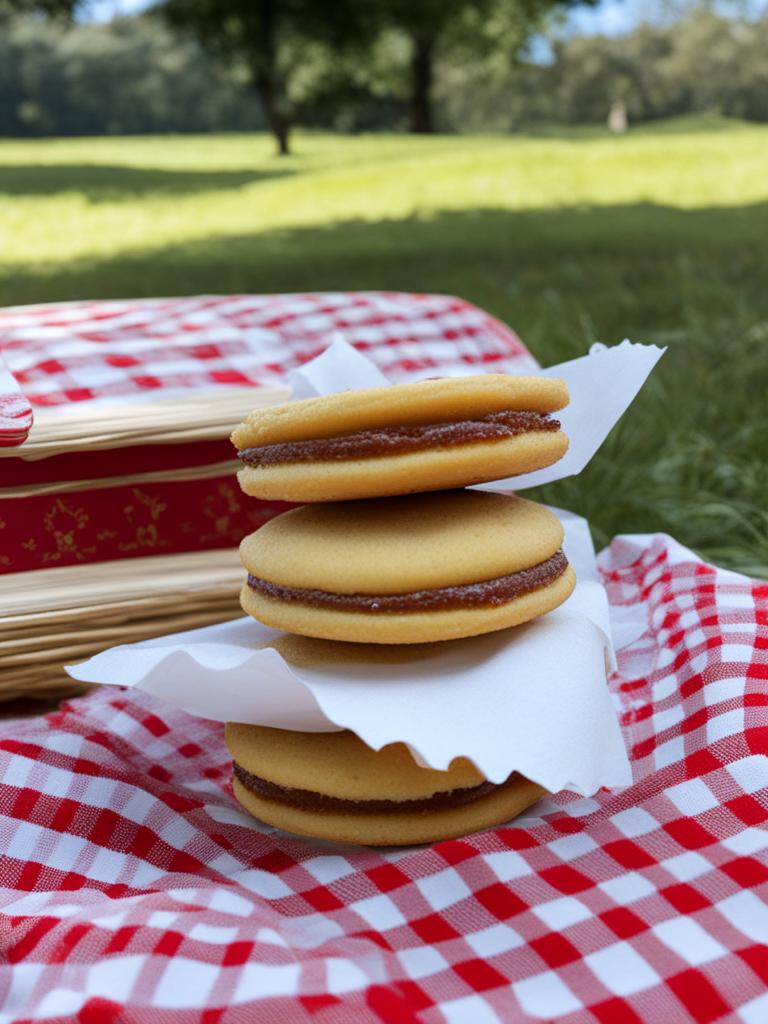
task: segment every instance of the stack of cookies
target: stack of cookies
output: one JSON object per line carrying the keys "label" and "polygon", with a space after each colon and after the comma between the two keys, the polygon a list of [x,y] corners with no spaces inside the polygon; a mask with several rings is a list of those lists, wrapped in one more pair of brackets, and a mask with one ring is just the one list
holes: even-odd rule
{"label": "stack of cookies", "polygon": [[[463,488],[545,467],[561,458],[569,444],[553,414],[569,402],[565,382],[551,378],[482,375],[339,393],[254,411],[231,435],[243,467],[237,476],[244,492],[257,498],[303,503],[273,519],[242,541],[241,557],[248,574],[241,596],[242,609],[267,626],[327,642],[389,645],[426,644],[479,635],[528,622],[563,603],[575,587],[575,576],[561,549],[564,530],[548,509],[521,498]],[[307,733],[231,723],[225,737],[234,761],[234,792],[241,804],[259,819],[292,832],[330,840],[378,845],[402,845],[455,837],[511,819],[536,800],[544,790],[515,772],[502,784],[489,783],[467,759],[456,758],[446,772],[420,767],[403,743],[373,751],[351,732]]]}

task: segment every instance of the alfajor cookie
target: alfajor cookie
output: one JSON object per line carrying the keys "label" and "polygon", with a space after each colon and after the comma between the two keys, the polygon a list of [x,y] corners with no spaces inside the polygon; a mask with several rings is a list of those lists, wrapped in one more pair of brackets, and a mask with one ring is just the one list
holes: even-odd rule
{"label": "alfajor cookie", "polygon": [[351,391],[254,410],[231,436],[243,467],[237,475],[244,492],[257,498],[298,502],[336,501],[456,488],[532,471],[557,462],[569,445],[558,421],[549,415],[569,403],[565,381],[540,377],[489,374],[470,377],[437,379],[380,388]]}
{"label": "alfajor cookie", "polygon": [[404,744],[394,743],[375,752],[351,732],[317,733],[296,732],[260,726],[228,723],[225,732],[226,743],[234,762],[233,790],[239,803],[257,819],[290,832],[319,839],[354,844],[395,846],[428,843],[457,837],[498,825],[515,817],[546,793],[542,788],[516,773],[499,785],[487,781],[469,760],[456,758],[446,772],[419,767]]}
{"label": "alfajor cookie", "polygon": [[482,634],[526,622],[549,611],[568,599],[576,578],[561,549],[563,530],[558,517],[539,504],[502,494],[462,490],[376,500],[307,505],[283,513],[243,540],[239,555],[249,575],[240,595],[243,610],[268,626],[311,637],[382,644],[406,644],[439,641]]}

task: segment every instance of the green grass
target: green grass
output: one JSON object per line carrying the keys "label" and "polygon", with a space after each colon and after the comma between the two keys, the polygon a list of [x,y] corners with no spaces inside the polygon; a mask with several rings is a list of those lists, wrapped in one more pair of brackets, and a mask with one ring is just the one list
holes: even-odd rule
{"label": "green grass", "polygon": [[616,139],[599,130],[519,137],[296,136],[296,156],[278,160],[264,136],[162,137],[0,142],[0,304],[94,297],[373,288],[449,292],[467,297],[511,324],[545,365],[583,352],[592,341],[616,342],[624,337],[670,346],[653,378],[593,463],[580,477],[545,488],[541,496],[590,516],[598,545],[620,532],[665,530],[716,562],[768,577],[768,196],[768,128],[707,120],[652,126]]}

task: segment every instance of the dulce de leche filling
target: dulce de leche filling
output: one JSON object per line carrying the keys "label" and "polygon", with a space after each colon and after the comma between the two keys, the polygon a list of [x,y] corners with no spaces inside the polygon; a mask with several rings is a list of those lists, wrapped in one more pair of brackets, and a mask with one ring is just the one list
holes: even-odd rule
{"label": "dulce de leche filling", "polygon": [[258,466],[314,461],[341,461],[361,458],[401,454],[413,451],[504,439],[532,431],[554,432],[560,429],[560,423],[547,415],[528,411],[504,411],[487,415],[476,420],[425,425],[384,427],[334,437],[281,443],[244,449],[238,452],[239,459],[247,465]]}
{"label": "dulce de leche filling", "polygon": [[233,768],[234,777],[249,791],[260,797],[311,811],[341,811],[350,813],[425,812],[467,804],[508,783],[514,779],[514,775],[499,785],[486,780],[474,786],[438,792],[429,797],[418,799],[395,800],[379,799],[354,800],[329,796],[318,792],[276,784],[246,771],[242,766],[235,762]]}
{"label": "dulce de leche filling", "polygon": [[494,579],[469,584],[421,590],[407,593],[381,595],[336,593],[306,588],[294,588],[274,583],[249,574],[247,580],[249,587],[270,599],[341,610],[389,613],[399,613],[417,610],[445,610],[454,608],[498,606],[553,582],[565,572],[568,562],[562,551],[558,551],[548,559],[534,566]]}

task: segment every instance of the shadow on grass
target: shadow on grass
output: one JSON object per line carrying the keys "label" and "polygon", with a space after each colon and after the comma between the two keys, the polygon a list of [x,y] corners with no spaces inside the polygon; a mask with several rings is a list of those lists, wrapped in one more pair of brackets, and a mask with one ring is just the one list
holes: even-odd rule
{"label": "shadow on grass", "polygon": [[451,292],[467,297],[512,323],[528,325],[543,314],[575,318],[575,324],[605,340],[676,330],[686,308],[712,318],[741,300],[762,316],[768,312],[768,291],[764,286],[764,268],[768,260],[768,202],[741,207],[686,210],[642,203],[632,205],[531,210],[483,209],[443,212],[397,220],[354,220],[319,226],[211,236],[96,258],[30,267],[8,265],[0,280],[0,305],[88,298],[278,291],[380,289]]}
{"label": "shadow on grass", "polygon": [[115,166],[95,164],[58,164],[54,165],[0,165],[0,195],[52,195],[70,192],[81,194],[94,203],[162,194],[177,195],[215,190],[234,189],[273,178],[283,177],[296,172],[286,168],[263,170],[168,170],[155,168]]}

